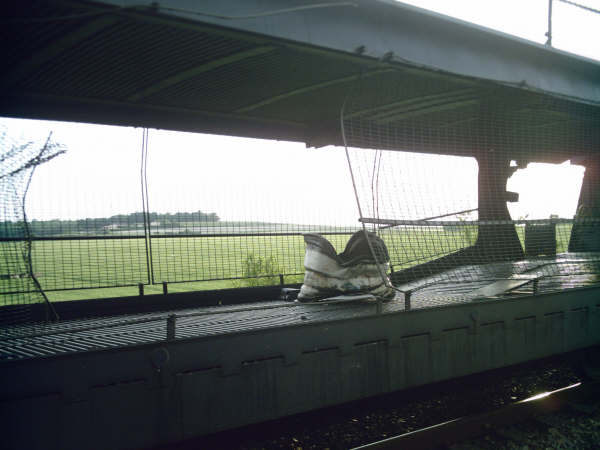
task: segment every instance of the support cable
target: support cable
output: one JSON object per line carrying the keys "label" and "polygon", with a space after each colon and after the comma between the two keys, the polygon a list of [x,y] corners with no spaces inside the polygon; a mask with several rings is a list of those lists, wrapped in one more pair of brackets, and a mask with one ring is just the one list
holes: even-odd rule
{"label": "support cable", "polygon": [[148,283],[150,284],[154,284],[153,266],[151,240],[150,219],[148,194],[147,171],[148,143],[148,129],[144,127],[142,137],[141,162],[140,175],[142,199],[142,210],[144,230],[147,269]]}
{"label": "support cable", "polygon": [[595,9],[588,6],[584,5],[568,0],[557,0],[563,3],[571,5],[585,10],[591,12],[598,14],[600,14],[600,10]]}
{"label": "support cable", "polygon": [[[383,265],[379,260],[374,250],[373,246],[369,237],[365,222],[362,219],[364,218],[361,206],[355,178],[349,153],[344,120],[345,109],[350,96],[350,92],[344,100],[340,112],[340,120],[341,134],[347,160],[352,183],[362,228],[370,251],[373,257],[384,285],[404,294],[406,293],[392,285],[383,267]],[[362,71],[357,81],[360,83],[362,76]]]}
{"label": "support cable", "polygon": [[545,45],[550,46],[552,46],[552,12],[553,0],[549,0],[548,3],[548,30],[546,34],[547,38]]}
{"label": "support cable", "polygon": [[153,262],[152,242],[151,237],[151,221],[149,203],[149,195],[148,184],[147,169],[148,153],[149,131],[146,127],[146,147],[145,151],[144,172],[144,185],[146,194],[145,197],[146,202],[145,207],[146,214],[148,227],[148,247],[149,251],[150,267],[149,267],[151,278],[150,277],[151,285],[155,283],[154,277]]}

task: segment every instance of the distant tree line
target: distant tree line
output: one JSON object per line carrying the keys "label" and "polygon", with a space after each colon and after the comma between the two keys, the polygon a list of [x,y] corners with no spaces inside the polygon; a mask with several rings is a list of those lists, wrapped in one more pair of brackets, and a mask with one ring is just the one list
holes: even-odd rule
{"label": "distant tree line", "polygon": [[[32,220],[29,224],[30,233],[35,237],[66,235],[93,234],[108,234],[114,232],[143,229],[144,223],[144,212],[135,212],[128,214],[120,214],[105,218],[90,218],[74,220]],[[193,224],[210,223],[217,223],[220,219],[216,213],[205,213],[201,211],[194,212],[180,212],[172,214],[168,213],[162,214],[154,212],[149,213],[148,218],[152,227],[171,228],[193,226]],[[0,222],[0,237],[24,237],[24,227],[22,222],[7,222]]]}

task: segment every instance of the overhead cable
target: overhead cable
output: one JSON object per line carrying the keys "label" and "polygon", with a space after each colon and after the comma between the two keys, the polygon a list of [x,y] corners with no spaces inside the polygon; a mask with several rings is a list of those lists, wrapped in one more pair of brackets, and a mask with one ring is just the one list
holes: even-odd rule
{"label": "overhead cable", "polygon": [[563,3],[571,5],[597,14],[600,14],[600,10],[595,9],[588,6],[584,5],[568,0],[557,0]]}

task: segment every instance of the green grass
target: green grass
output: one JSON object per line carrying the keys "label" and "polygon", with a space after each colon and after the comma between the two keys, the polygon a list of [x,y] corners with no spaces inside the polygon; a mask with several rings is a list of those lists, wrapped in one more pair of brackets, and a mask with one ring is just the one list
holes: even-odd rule
{"label": "green grass", "polygon": [[[232,236],[226,237],[179,237],[157,238],[152,240],[152,255],[155,285],[145,285],[146,294],[162,294],[162,281],[169,282],[169,292],[228,288],[279,283],[279,273],[285,274],[285,283],[302,282],[302,276],[291,276],[303,272],[304,244],[302,236]],[[138,295],[137,283],[148,283],[146,248],[143,239],[100,239],[88,240],[36,241],[33,245],[33,264],[35,273],[51,300],[58,301]],[[418,229],[400,230],[393,228],[381,232],[390,252],[394,270],[399,270],[432,260],[473,244],[478,236],[475,228],[465,232],[464,226],[445,229]],[[1,277],[0,292],[9,292],[32,283],[28,280]],[[571,225],[557,225],[557,252],[564,252],[567,248]],[[327,237],[340,253],[343,249],[350,235],[333,235]],[[5,254],[15,251],[15,243],[0,243],[0,250]],[[0,304],[16,303],[16,296],[4,295],[0,297]],[[7,274],[9,269],[0,262],[0,274]],[[523,243],[524,228],[517,227],[519,237]],[[134,285],[125,287],[107,288],[120,285]],[[26,272],[25,264],[18,271]]]}
{"label": "green grass", "polygon": [[[279,273],[285,274],[284,282],[289,283],[302,282],[302,277],[287,275],[303,273],[304,242],[302,236],[238,236],[232,237],[171,237],[152,240],[152,256],[155,285],[144,286],[146,294],[162,293],[162,281],[169,282],[169,292],[179,292],[193,290],[217,289],[264,284],[266,279],[271,284],[279,284]],[[148,283],[146,247],[143,239],[100,239],[86,240],[34,241],[33,246],[33,264],[34,272],[51,300],[59,301],[138,295],[137,283]],[[0,292],[8,292],[31,287],[31,282],[27,278],[0,278]],[[16,251],[15,243],[0,243],[0,251],[5,255]],[[15,268],[2,267],[3,258],[0,262],[0,274],[15,274]],[[331,240],[336,244],[343,245],[349,236],[333,236]],[[0,296],[0,302],[7,304],[15,302],[15,295]],[[248,261],[250,257],[264,265],[254,272]],[[99,289],[105,286],[134,285],[114,288]],[[18,268],[17,273],[26,273],[26,266]],[[275,275],[275,277],[262,279],[263,275]]]}

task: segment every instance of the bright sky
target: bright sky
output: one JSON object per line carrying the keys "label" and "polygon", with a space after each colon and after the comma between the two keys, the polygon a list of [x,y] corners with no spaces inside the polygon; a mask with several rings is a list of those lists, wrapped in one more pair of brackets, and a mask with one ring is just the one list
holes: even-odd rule
{"label": "bright sky", "polygon": [[[546,35],[548,20],[548,0],[403,0],[402,3],[409,4],[450,16],[542,44],[546,43]],[[573,6],[557,0],[553,0],[552,33],[552,47],[600,61],[600,15]],[[600,0],[574,0],[579,4],[600,10]]]}
{"label": "bright sky", "polygon": [[[357,212],[343,149],[306,149],[299,144],[151,130],[149,156],[150,210],[161,212],[194,211],[215,212],[223,219],[303,223],[356,224]],[[142,210],[139,175],[142,130],[82,124],[0,119],[13,136],[22,136],[23,140],[44,139],[51,130],[56,140],[66,145],[68,153],[38,169],[28,196],[29,217],[39,219],[100,217]],[[408,0],[404,2],[544,44],[547,25],[548,0],[505,0],[499,1],[463,0]],[[518,171],[509,182],[509,189],[521,193],[520,203],[510,205],[512,217],[546,218],[551,214],[573,217],[583,171],[581,167],[567,164],[559,166],[533,164],[526,170]],[[553,47],[600,60],[600,16],[554,0],[553,31]],[[461,179],[460,192],[476,190],[476,168],[469,161],[455,179]],[[429,163],[429,180],[435,172],[438,180],[447,175],[448,159]],[[423,199],[430,207],[415,207],[412,219],[443,209],[434,199]],[[410,185],[403,185],[407,195],[426,191],[421,178],[415,177]],[[600,9],[600,0],[581,0],[583,4]],[[561,185],[556,184],[557,175],[565,182]]]}

